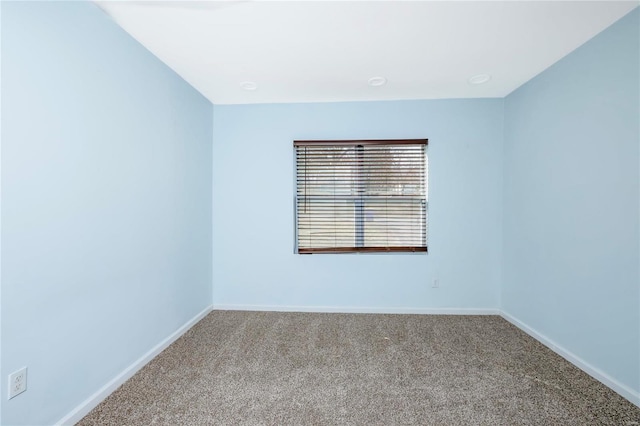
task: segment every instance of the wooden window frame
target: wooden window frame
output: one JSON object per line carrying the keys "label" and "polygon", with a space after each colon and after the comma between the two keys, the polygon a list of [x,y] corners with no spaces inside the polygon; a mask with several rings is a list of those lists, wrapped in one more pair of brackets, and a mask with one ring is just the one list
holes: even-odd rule
{"label": "wooden window frame", "polygon": [[[354,140],[294,140],[293,144],[294,148],[294,167],[295,171],[294,184],[295,189],[294,204],[295,238],[295,252],[299,254],[330,253],[428,253],[427,228],[428,230],[427,221],[428,200],[426,195],[428,191],[426,187],[428,180],[428,164],[427,155],[428,139],[386,139],[376,140],[372,139]],[[297,166],[297,148],[308,146],[312,147],[325,146],[341,146],[339,145],[356,147],[360,146],[383,145],[425,145],[425,154],[425,189],[423,204],[424,214],[425,216],[424,231],[425,246],[407,246],[373,247],[362,246],[346,247],[316,248],[299,248],[299,224],[297,182],[298,177]],[[362,202],[362,197],[358,207],[358,199],[353,199],[356,204],[355,209],[360,209],[359,217],[364,217]],[[360,223],[355,218],[356,228],[360,227],[360,235],[363,235],[363,222],[360,218]],[[358,239],[358,229],[353,239]],[[346,198],[354,198],[352,195]],[[363,239],[359,242],[363,243]]]}

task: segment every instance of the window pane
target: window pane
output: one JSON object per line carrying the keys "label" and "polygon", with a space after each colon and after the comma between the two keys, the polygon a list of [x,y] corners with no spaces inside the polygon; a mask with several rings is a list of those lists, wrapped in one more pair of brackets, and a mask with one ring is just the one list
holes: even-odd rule
{"label": "window pane", "polygon": [[298,198],[298,244],[300,248],[321,248],[354,247],[355,243],[355,228],[354,201],[345,199],[328,199]]}
{"label": "window pane", "polygon": [[366,195],[419,195],[424,194],[425,178],[425,163],[423,146],[418,145],[408,146],[381,146],[365,147],[361,156],[362,172],[360,179]]}
{"label": "window pane", "polygon": [[375,247],[387,247],[396,246],[417,247],[426,245],[426,217],[423,199],[418,198],[412,199],[390,199],[381,198],[377,199],[366,199],[364,211],[364,246]]}

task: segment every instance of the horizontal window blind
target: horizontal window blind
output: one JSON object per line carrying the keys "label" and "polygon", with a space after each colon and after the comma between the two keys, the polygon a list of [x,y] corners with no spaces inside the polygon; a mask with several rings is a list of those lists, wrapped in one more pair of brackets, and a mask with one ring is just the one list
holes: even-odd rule
{"label": "horizontal window blind", "polygon": [[296,206],[297,248],[299,253],[346,252],[406,252],[427,251],[427,172],[426,139],[412,140],[315,141],[295,141],[296,167]]}

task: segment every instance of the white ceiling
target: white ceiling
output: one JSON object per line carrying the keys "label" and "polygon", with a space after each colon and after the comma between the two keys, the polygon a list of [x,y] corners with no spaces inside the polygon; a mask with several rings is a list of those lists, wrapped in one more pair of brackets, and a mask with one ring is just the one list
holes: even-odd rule
{"label": "white ceiling", "polygon": [[[594,36],[638,5],[638,1],[528,1],[463,1],[264,1],[220,0],[212,1],[98,1],[98,5],[122,27],[215,104],[303,102],[493,97],[503,97]],[[491,81],[480,85],[468,84],[469,77],[482,73],[491,75]],[[385,77],[388,82],[384,86],[372,87],[367,84],[368,79],[377,76]],[[246,81],[256,82],[257,90],[245,91],[239,85]]]}

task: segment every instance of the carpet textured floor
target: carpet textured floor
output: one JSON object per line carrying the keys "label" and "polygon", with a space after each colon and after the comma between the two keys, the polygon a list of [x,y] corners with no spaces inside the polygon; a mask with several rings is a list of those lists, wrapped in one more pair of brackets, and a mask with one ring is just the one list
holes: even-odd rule
{"label": "carpet textured floor", "polygon": [[294,313],[214,311],[158,356],[80,421],[79,425],[343,425],[640,425],[640,409],[613,392],[498,316],[455,316]]}

